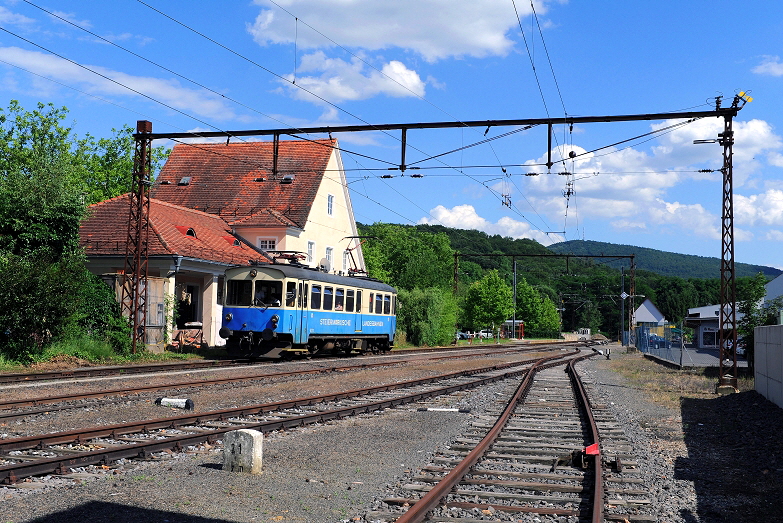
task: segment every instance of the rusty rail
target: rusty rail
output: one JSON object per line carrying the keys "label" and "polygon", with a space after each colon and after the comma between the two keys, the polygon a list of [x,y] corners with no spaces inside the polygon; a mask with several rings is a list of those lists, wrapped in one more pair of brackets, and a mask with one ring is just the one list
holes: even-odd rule
{"label": "rusty rail", "polygon": [[[597,424],[592,411],[592,407],[585,387],[575,368],[575,364],[579,361],[588,357],[594,356],[594,354],[579,358],[576,358],[569,363],[567,368],[572,385],[577,393],[576,396],[580,406],[588,420],[589,426],[591,433],[593,444],[599,444],[600,449],[600,439]],[[593,499],[592,522],[597,523],[603,523],[604,497],[602,455],[600,453],[594,457],[594,471],[595,477]]]}
{"label": "rusty rail", "polygon": [[419,523],[425,518],[427,513],[438,505],[441,500],[459,483],[475,464],[479,461],[495,442],[513,414],[518,404],[525,399],[532,385],[534,377],[537,371],[548,367],[552,365],[561,364],[561,362],[547,364],[558,357],[552,356],[540,360],[532,367],[520,384],[512,398],[501,415],[487,434],[461,462],[456,466],[426,494],[407,510],[402,516],[397,519],[395,523]]}

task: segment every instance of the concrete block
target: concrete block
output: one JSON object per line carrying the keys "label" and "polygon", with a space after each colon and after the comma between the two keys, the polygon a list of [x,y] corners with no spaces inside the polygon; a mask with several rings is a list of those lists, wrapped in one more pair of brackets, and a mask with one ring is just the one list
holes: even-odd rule
{"label": "concrete block", "polygon": [[756,372],[754,379],[754,385],[755,389],[759,394],[768,399],[768,378]]}
{"label": "concrete block", "polygon": [[783,408],[783,384],[779,381],[773,380],[771,378],[768,382],[768,394],[767,398],[778,406]]}
{"label": "concrete block", "polygon": [[223,439],[224,451],[223,470],[253,474],[262,474],[263,441],[263,433],[255,430],[247,429],[240,429],[226,433]]}
{"label": "concrete block", "polygon": [[766,365],[767,375],[781,381],[783,381],[781,374],[781,369],[783,369],[783,346],[777,344],[768,344],[766,358]]}
{"label": "concrete block", "polygon": [[756,374],[760,374],[766,376],[768,375],[766,364],[766,361],[768,349],[768,344],[756,341],[754,345],[754,356],[755,360],[754,371]]}

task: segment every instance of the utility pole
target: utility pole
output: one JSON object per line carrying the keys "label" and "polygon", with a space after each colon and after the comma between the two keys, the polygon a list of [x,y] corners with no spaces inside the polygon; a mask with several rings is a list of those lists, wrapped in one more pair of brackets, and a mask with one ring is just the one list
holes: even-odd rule
{"label": "utility pole", "polygon": [[129,194],[129,215],[124,272],[122,283],[121,306],[123,314],[127,316],[131,329],[132,351],[135,355],[139,343],[144,344],[146,340],[146,326],[148,266],[149,222],[150,203],[148,192],[151,185],[151,142],[152,123],[148,121],[138,121],[135,143],[132,190]]}
{"label": "utility pole", "polygon": [[624,265],[621,269],[621,289],[620,298],[621,296],[620,305],[620,334],[619,338],[621,346],[626,346],[624,335],[625,305],[626,294],[625,291],[625,278]]}

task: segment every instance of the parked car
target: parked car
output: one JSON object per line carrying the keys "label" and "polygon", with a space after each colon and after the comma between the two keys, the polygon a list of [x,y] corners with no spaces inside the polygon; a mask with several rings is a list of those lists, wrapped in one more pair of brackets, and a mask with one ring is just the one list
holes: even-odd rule
{"label": "parked car", "polygon": [[495,336],[493,331],[489,329],[485,329],[480,331],[476,333],[476,337],[485,339],[494,338]]}
{"label": "parked car", "polygon": [[460,340],[469,339],[470,337],[470,335],[468,333],[460,331],[459,330],[456,334],[456,339]]}

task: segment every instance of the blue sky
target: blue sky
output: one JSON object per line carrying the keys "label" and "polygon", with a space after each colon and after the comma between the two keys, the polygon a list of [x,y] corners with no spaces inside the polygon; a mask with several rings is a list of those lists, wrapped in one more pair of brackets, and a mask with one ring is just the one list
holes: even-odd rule
{"label": "blue sky", "polygon": [[[737,261],[783,267],[783,38],[783,5],[773,1],[713,2],[539,1],[519,0],[265,0],[236,2],[152,0],[46,1],[0,0],[0,88],[6,101],[17,98],[29,110],[39,101],[67,107],[75,133],[109,137],[111,130],[144,118],[153,122],[154,132],[255,129],[313,126],[629,114],[712,109],[717,95],[728,105],[739,90],[750,91],[755,100],[744,107],[734,123],[735,231]],[[358,222],[431,223],[550,243],[569,238],[622,243],[696,255],[720,257],[721,182],[719,173],[697,171],[721,167],[721,146],[692,144],[694,139],[715,139],[723,123],[714,118],[700,120],[555,165],[550,171],[539,165],[548,153],[545,129],[479,129],[413,130],[408,133],[408,164],[514,130],[510,136],[421,163],[421,179],[385,169],[400,162],[399,132],[335,134],[345,151],[343,157]],[[588,124],[556,129],[555,158],[589,151],[683,122],[679,121]]]}

